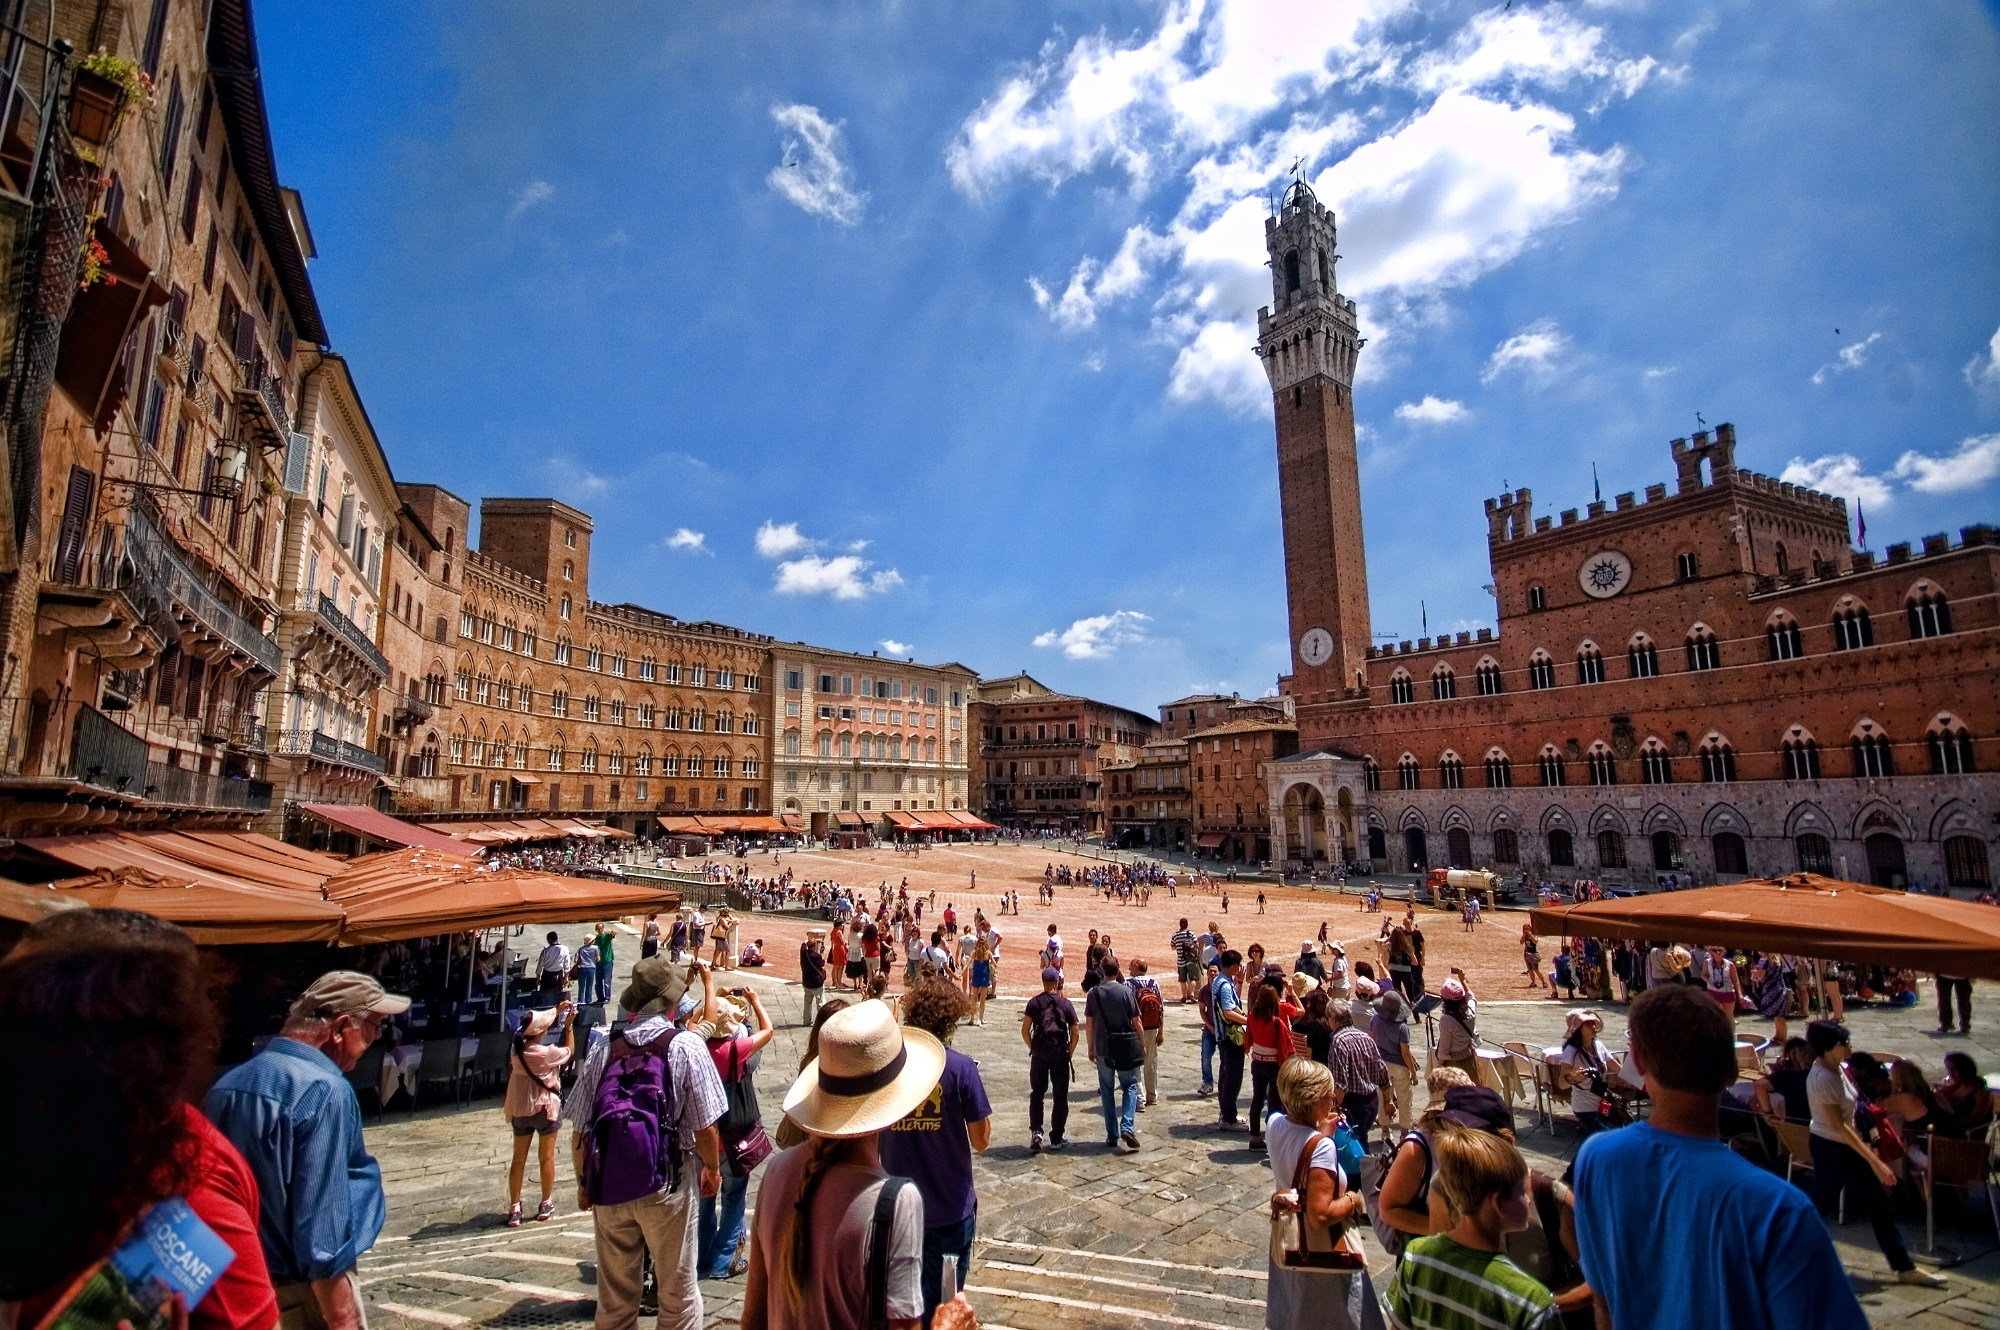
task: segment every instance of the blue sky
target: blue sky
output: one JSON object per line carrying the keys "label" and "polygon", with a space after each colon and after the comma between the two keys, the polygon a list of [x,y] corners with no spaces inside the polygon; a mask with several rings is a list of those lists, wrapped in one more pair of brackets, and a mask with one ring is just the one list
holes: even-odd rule
{"label": "blue sky", "polygon": [[1200,687],[1264,693],[1289,662],[1268,390],[1250,348],[1267,287],[1260,217],[1295,159],[1339,217],[1342,288],[1358,300],[1367,345],[1356,392],[1373,619],[1380,635],[1491,625],[1481,498],[1527,484],[1541,516],[1588,501],[1594,461],[1606,496],[1671,479],[1666,440],[1726,419],[1737,425],[1739,464],[1863,499],[1873,548],[2000,515],[2000,29],[1981,4],[1443,4],[1163,0],[1120,4],[919,5],[259,5],[259,36],[282,179],[302,190],[320,252],[311,269],[335,347],[350,359],[399,479],[438,481],[464,496],[556,494],[596,516],[592,595],[829,645],[954,660],[1143,708]]}

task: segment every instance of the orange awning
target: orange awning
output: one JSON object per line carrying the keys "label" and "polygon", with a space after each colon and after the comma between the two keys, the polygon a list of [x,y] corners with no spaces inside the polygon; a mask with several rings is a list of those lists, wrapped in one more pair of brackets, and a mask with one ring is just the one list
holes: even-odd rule
{"label": "orange awning", "polygon": [[111,832],[86,835],[26,838],[20,844],[82,872],[138,868],[158,876],[229,888],[243,886],[277,887],[318,896],[320,885],[346,862],[340,858],[301,850],[257,833],[151,833]]}
{"label": "orange awning", "polygon": [[902,829],[920,829],[926,825],[918,816],[910,813],[898,811],[891,811],[886,815],[889,821],[895,826]]}
{"label": "orange awning", "polygon": [[1793,877],[1532,909],[1531,920],[1536,933],[1740,948],[1807,957],[1911,968],[1973,978],[2000,979],[2000,909],[1975,902],[1908,893],[1802,874]]}
{"label": "orange awning", "polygon": [[584,922],[626,915],[668,911],[679,907],[679,894],[640,885],[508,870],[483,870],[468,859],[422,850],[401,850],[358,858],[326,884],[330,900],[346,910],[347,922],[340,939],[347,944],[377,942],[526,923]]}
{"label": "orange awning", "polygon": [[176,923],[201,945],[332,941],[340,936],[344,913],[340,906],[294,890],[248,885],[227,886],[164,876],[128,866],[52,883],[54,891],[97,908],[129,909]]}
{"label": "orange awning", "polygon": [[393,817],[367,805],[302,803],[297,807],[312,816],[370,840],[397,846],[453,850],[463,850],[449,835]]}

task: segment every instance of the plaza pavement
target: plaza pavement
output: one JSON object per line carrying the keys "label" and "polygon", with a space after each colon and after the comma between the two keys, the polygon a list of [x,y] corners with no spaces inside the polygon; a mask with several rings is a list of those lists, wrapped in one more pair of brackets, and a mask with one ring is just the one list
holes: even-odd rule
{"label": "plaza pavement", "polygon": [[[1159,1073],[1161,1104],[1139,1116],[1142,1151],[1122,1158],[1103,1148],[1092,1067],[1079,1056],[1090,1093],[1073,1094],[1069,1151],[1035,1156],[1027,1151],[1026,1054],[1018,1033],[1021,999],[995,1001],[985,1027],[960,1029],[954,1045],[977,1060],[995,1111],[993,1145],[974,1165],[980,1201],[978,1242],[963,1281],[984,1325],[1032,1330],[1056,1327],[1254,1327],[1262,1324],[1270,1169],[1238,1136],[1213,1133],[1214,1101],[1197,1097],[1199,1023],[1194,1010],[1171,1001]],[[376,1330],[416,1327],[576,1328],[589,1324],[593,1309],[594,1266],[590,1219],[576,1210],[566,1137],[559,1151],[558,1216],[511,1231],[503,1226],[504,1182],[511,1137],[494,1095],[466,1107],[397,1111],[367,1129],[368,1144],[381,1160],[388,1197],[388,1228],[359,1271]],[[1986,1214],[1978,1210],[1968,1231],[1942,1225],[1939,1242],[1975,1258],[1949,1272],[1950,1287],[1934,1292],[1894,1284],[1864,1222],[1836,1231],[1839,1250],[1874,1325],[1929,1330],[2000,1326],[2000,1261]],[[1915,1056],[1934,1075],[1944,1052],[1965,1047],[1985,1068],[2000,1069],[2000,1001],[1993,986],[1981,985],[1971,1039],[1931,1037],[1930,1005],[1897,1012],[1874,1008],[1849,1012],[1857,1046]],[[798,987],[780,978],[739,972],[761,991],[780,1029],[758,1082],[768,1125],[774,1125],[804,1041]],[[1483,1004],[1482,1032],[1541,1046],[1560,1039],[1567,1002],[1491,1000]],[[1575,1151],[1574,1129],[1547,1130],[1526,1105],[1517,1114],[1523,1147],[1540,1169],[1558,1174]],[[709,1326],[735,1324],[743,1280],[705,1282]],[[1610,1045],[1623,1044],[1623,1008],[1605,1007]],[[1921,1217],[1903,1224],[1912,1251],[1924,1244]],[[635,938],[619,949],[620,980],[637,954]],[[1498,946],[1519,916],[1502,914],[1491,937]],[[537,1192],[531,1160],[525,1205],[531,1214]],[[1387,1260],[1377,1252],[1377,1287],[1387,1284]]]}

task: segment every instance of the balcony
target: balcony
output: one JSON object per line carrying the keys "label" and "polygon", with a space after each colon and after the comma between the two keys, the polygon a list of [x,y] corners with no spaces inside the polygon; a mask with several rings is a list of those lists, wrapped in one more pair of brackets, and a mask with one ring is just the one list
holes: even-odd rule
{"label": "balcony", "polygon": [[397,696],[392,714],[392,725],[399,734],[407,734],[417,726],[427,723],[435,713],[433,705],[413,693]]}
{"label": "balcony", "polygon": [[149,802],[188,807],[240,809],[254,811],[268,811],[271,805],[272,785],[265,781],[237,779],[149,761],[143,795]]}
{"label": "balcony", "polygon": [[233,395],[240,429],[253,446],[266,449],[282,448],[288,443],[291,417],[285,402],[281,382],[271,371],[260,352],[250,360],[238,360],[239,384]]}
{"label": "balcony", "polygon": [[[249,670],[274,678],[282,671],[282,656],[278,644],[217,597],[153,524],[143,507],[133,506],[125,530],[126,559],[135,567],[135,578],[162,589],[173,603],[173,617],[181,621],[184,640],[190,628],[198,643],[203,638],[225,645],[245,659]],[[197,655],[190,644],[183,640],[183,649]]]}
{"label": "balcony", "polygon": [[371,750],[316,731],[290,730],[282,733],[278,749],[280,755],[301,756],[343,765],[377,774],[386,774],[387,762]]}
{"label": "balcony", "polygon": [[331,596],[321,591],[317,598],[317,614],[321,624],[339,640],[372,666],[378,675],[386,679],[391,673],[387,660],[362,629],[340,610]]}
{"label": "balcony", "polygon": [[[269,810],[271,787],[268,782],[227,777],[148,760],[149,744],[89,705],[76,705],[68,726],[67,753],[49,770],[34,771],[32,759],[21,776],[53,776],[151,805],[166,805],[188,809]],[[53,728],[63,722],[60,712],[41,722]]]}

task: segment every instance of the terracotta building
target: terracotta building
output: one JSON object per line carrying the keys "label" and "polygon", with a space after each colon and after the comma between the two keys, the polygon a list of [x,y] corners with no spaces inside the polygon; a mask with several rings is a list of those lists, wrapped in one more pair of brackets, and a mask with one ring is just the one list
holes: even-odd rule
{"label": "terracotta building", "polygon": [[435,485],[397,484],[401,504],[385,558],[380,586],[384,605],[377,641],[392,670],[381,703],[377,746],[396,786],[394,810],[409,815],[439,813],[449,807],[449,773],[445,764],[446,742],[454,721],[452,633],[459,619],[460,588],[464,564],[462,548],[470,522],[466,501]]}
{"label": "terracotta building", "polygon": [[967,809],[971,798],[966,730],[976,673],[961,664],[926,665],[793,643],[775,643],[770,650],[779,707],[774,799],[779,813],[816,837],[843,830],[856,833],[891,822],[885,814]]}
{"label": "terracotta building", "polygon": [[1148,847],[1185,852],[1192,844],[1194,806],[1190,781],[1188,740],[1162,736],[1142,746],[1137,757],[1125,763],[1107,763],[1101,766],[1108,804],[1108,836],[1111,844],[1129,848]]}
{"label": "terracotta building", "polygon": [[[1350,306],[1306,257],[1331,241],[1333,216],[1299,186],[1267,226],[1276,309],[1260,313],[1261,350],[1275,393],[1294,668],[1280,686],[1295,699],[1303,755],[1273,766],[1265,793],[1275,856],[1370,860],[1378,868],[1453,864],[1650,884],[1668,875],[1704,881],[1806,869],[1886,884],[1980,888],[1990,881],[1996,766],[2000,766],[2000,536],[1984,525],[1889,548],[1882,563],[1850,547],[1844,502],[1738,468],[1731,426],[1671,443],[1674,483],[1539,517],[1525,488],[1485,504],[1499,629],[1370,648],[1358,550],[1360,503],[1352,465]],[[1302,846],[1300,816],[1319,834]]]}
{"label": "terracotta building", "polygon": [[1286,720],[1242,719],[1190,734],[1186,740],[1194,805],[1193,829],[1196,854],[1232,862],[1263,862],[1274,858],[1268,812],[1266,789],[1271,763],[1298,753],[1298,727]]}
{"label": "terracotta building", "polygon": [[1143,712],[1053,691],[1024,672],[1016,676],[979,682],[977,713],[982,816],[999,825],[1026,830],[1045,829],[1083,835],[1103,834],[1109,825],[1109,799],[1102,768],[1132,763],[1159,726]]}
{"label": "terracotta building", "polygon": [[690,623],[636,605],[598,603],[589,598],[591,518],[554,499],[489,498],[481,502],[479,547],[464,554],[452,660],[452,718],[446,742],[447,808],[455,810],[587,811],[625,829],[648,834],[660,813],[769,811],[770,696],[766,675],[770,639],[719,624]]}

